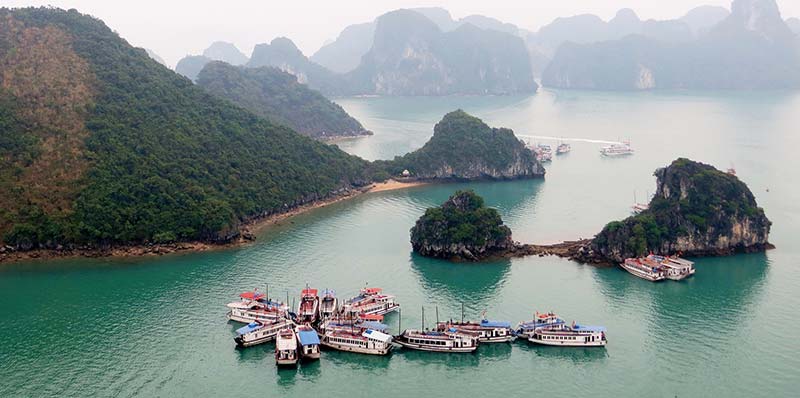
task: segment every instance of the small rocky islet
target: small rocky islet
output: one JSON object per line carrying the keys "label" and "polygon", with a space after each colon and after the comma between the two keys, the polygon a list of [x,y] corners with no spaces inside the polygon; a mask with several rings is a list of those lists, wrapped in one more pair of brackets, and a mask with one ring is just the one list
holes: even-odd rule
{"label": "small rocky islet", "polygon": [[470,191],[459,191],[439,207],[428,209],[411,230],[411,241],[414,251],[424,256],[458,260],[478,261],[498,257],[518,257],[530,255],[555,255],[572,259],[582,263],[603,264],[616,264],[627,258],[645,255],[650,252],[668,255],[701,256],[718,256],[738,253],[763,251],[773,247],[768,240],[771,223],[747,186],[734,175],[718,170],[712,166],[680,157],[666,167],[656,170],[657,190],[647,209],[622,221],[611,221],[592,239],[565,242],[553,245],[520,244],[512,240],[511,231],[503,222],[496,210],[485,207],[482,198]]}

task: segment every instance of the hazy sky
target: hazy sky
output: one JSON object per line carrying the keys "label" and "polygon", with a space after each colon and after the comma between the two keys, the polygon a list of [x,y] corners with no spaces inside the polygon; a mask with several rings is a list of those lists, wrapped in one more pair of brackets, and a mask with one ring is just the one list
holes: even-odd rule
{"label": "hazy sky", "polygon": [[[350,24],[370,21],[382,13],[399,8],[439,6],[448,9],[455,19],[472,14],[480,14],[496,18],[534,31],[558,17],[591,12],[606,20],[612,17],[619,8],[633,8],[642,19],[667,19],[679,17],[691,8],[701,5],[719,5],[729,8],[731,0],[457,0],[324,0],[320,1],[280,0],[245,1],[239,0],[215,1],[196,0],[192,1],[154,0],[125,1],[107,0],[38,1],[2,0],[0,5],[9,7],[48,5],[69,9],[74,8],[99,18],[135,46],[151,48],[172,66],[186,54],[198,54],[212,42],[218,40],[234,42],[248,57],[255,44],[267,42],[278,36],[286,36],[293,40],[304,53],[309,56],[327,41],[335,38],[344,27]],[[784,17],[800,16],[800,0],[776,0]]]}

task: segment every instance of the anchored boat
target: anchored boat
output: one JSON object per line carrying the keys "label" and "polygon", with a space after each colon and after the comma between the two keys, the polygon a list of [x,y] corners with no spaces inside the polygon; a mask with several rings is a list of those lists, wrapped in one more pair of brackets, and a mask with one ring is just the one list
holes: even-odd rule
{"label": "anchored boat", "polygon": [[443,332],[435,331],[427,331],[411,329],[407,329],[400,335],[395,337],[395,342],[406,348],[423,351],[460,353],[473,352],[478,348],[478,338],[473,335],[465,333],[459,333],[457,329],[449,329]]}
{"label": "anchored boat", "polygon": [[286,319],[280,319],[273,322],[266,322],[254,321],[236,331],[237,335],[234,340],[239,347],[248,347],[274,340],[282,330],[291,330],[294,324],[290,321]]}
{"label": "anchored boat", "polygon": [[301,325],[296,328],[296,333],[298,344],[298,348],[301,358],[305,360],[316,360],[320,358],[320,340],[316,332],[312,327],[305,325]]}
{"label": "anchored boat", "polygon": [[298,362],[298,342],[295,333],[289,329],[281,330],[278,336],[276,342],[275,354],[276,364],[279,366],[295,367]]}
{"label": "anchored boat", "polygon": [[640,278],[653,282],[661,281],[666,278],[666,273],[663,267],[654,261],[651,261],[647,259],[633,258],[629,258],[619,265],[624,269],[630,273]]}
{"label": "anchored boat", "polygon": [[299,322],[312,324],[317,322],[319,319],[320,302],[317,289],[312,289],[307,287],[302,290],[298,313],[298,318]]}
{"label": "anchored boat", "polygon": [[265,294],[254,291],[240,294],[240,301],[232,302],[226,305],[229,309],[226,315],[229,320],[244,323],[249,323],[255,321],[269,323],[286,317],[288,309],[284,303],[267,298]]}
{"label": "anchored boat", "polygon": [[683,259],[679,257],[661,256],[650,254],[647,259],[661,265],[665,273],[666,278],[672,280],[681,280],[689,277],[695,274],[694,262]]}
{"label": "anchored boat", "polygon": [[320,309],[321,317],[324,319],[328,318],[332,316],[337,313],[338,309],[338,300],[336,296],[335,291],[328,289],[324,289],[322,296]]}
{"label": "anchored boat", "polygon": [[455,330],[459,332],[472,335],[476,337],[479,343],[509,342],[514,340],[516,337],[510,323],[502,321],[493,321],[484,319],[479,322],[455,322],[453,321],[437,323],[436,331],[443,332],[450,330]]}
{"label": "anchored boat", "polygon": [[538,313],[538,310],[534,316],[534,320],[522,322],[518,325],[517,335],[522,335],[529,339],[537,329],[546,328],[559,327],[565,325],[565,321],[552,312],[544,313]]}
{"label": "anchored boat", "polygon": [[401,307],[395,300],[395,296],[383,294],[381,288],[364,288],[360,290],[359,295],[352,298],[346,301],[343,307],[343,313],[347,316],[355,318],[362,314],[370,314],[383,315],[397,310]]}
{"label": "anchored boat", "polygon": [[326,347],[337,350],[373,355],[386,355],[390,353],[393,347],[392,343],[393,339],[391,335],[384,333],[384,331],[370,328],[359,328],[353,327],[349,328],[327,328],[321,338],[321,344]]}
{"label": "anchored boat", "polygon": [[563,325],[555,327],[540,328],[535,330],[528,339],[532,343],[544,345],[559,346],[588,347],[597,346],[605,346],[607,342],[605,333],[607,328],[600,326],[584,326],[573,323],[571,326]]}

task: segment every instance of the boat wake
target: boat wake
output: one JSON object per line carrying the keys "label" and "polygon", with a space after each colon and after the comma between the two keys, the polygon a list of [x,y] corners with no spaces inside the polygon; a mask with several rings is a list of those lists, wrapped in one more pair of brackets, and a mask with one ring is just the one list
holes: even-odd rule
{"label": "boat wake", "polygon": [[585,138],[579,138],[557,137],[547,136],[531,135],[527,135],[515,134],[517,137],[522,138],[541,140],[567,141],[578,142],[582,142],[604,144],[623,144],[619,141],[601,140]]}

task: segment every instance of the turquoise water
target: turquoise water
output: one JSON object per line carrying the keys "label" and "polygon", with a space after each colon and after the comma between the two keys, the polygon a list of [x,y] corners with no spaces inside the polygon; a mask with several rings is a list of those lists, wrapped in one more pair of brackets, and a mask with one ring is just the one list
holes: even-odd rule
{"label": "turquoise water", "polygon": [[[800,384],[800,345],[797,341],[800,275],[796,239],[800,234],[800,194],[797,157],[800,95],[792,93],[608,93],[544,91],[532,97],[359,98],[337,100],[376,136],[338,143],[343,149],[371,159],[392,157],[422,145],[443,113],[460,107],[493,125],[511,127],[520,134],[582,140],[630,139],[637,153],[626,159],[601,159],[596,142],[572,141],[573,152],[550,163],[545,180],[439,185],[370,194],[301,215],[265,232],[255,244],[236,250],[135,259],[77,259],[0,265],[0,396],[226,396],[248,394],[270,397],[345,396],[404,397],[423,394],[476,396],[525,395],[662,396],[793,396]],[[652,170],[682,155],[726,168],[733,164],[774,223],[771,238],[778,248],[767,253],[697,260],[697,276],[681,283],[650,284],[615,268],[595,268],[552,257],[533,257],[486,264],[454,264],[414,256],[408,242],[408,230],[424,209],[444,201],[455,189],[473,188],[501,213],[519,241],[544,243],[590,236],[609,220],[626,216],[636,190],[640,200],[655,188]],[[269,284],[271,295],[296,297],[306,282],[318,288],[333,288],[346,297],[367,283],[397,295],[402,305],[402,327],[418,326],[423,304],[428,324],[434,322],[436,307],[441,318],[460,317],[461,302],[473,319],[485,310],[490,318],[518,322],[538,311],[554,310],[570,321],[604,325],[609,329],[607,349],[575,349],[530,346],[521,342],[481,347],[476,354],[432,354],[399,350],[386,358],[326,351],[319,362],[288,371],[275,369],[271,343],[238,351],[231,340],[238,325],[224,321],[225,305],[240,292]],[[396,331],[400,317],[394,313],[385,320]]]}

